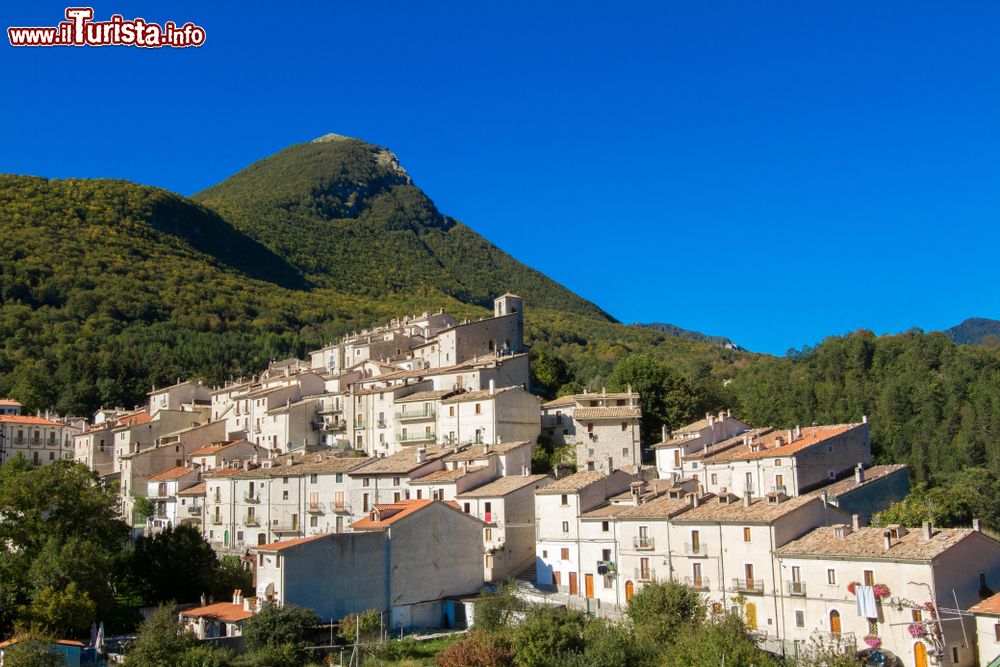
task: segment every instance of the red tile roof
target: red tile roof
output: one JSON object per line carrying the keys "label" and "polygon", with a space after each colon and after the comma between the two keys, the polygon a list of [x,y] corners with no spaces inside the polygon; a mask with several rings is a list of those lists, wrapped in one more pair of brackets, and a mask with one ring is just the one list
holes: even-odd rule
{"label": "red tile roof", "polygon": [[30,425],[53,426],[63,426],[60,423],[47,419],[39,417],[14,415],[0,415],[0,423],[4,422],[9,423]]}
{"label": "red tile roof", "polygon": [[973,606],[968,610],[974,613],[990,615],[996,616],[1000,616],[1000,593],[997,593]]}
{"label": "red tile roof", "polygon": [[743,460],[789,456],[800,451],[857,428],[863,427],[863,424],[842,424],[836,425],[803,428],[801,434],[789,443],[785,432],[779,431],[773,431],[759,438],[754,439],[753,443],[760,448],[756,451],[752,451],[746,446],[737,446],[715,453],[707,455],[704,460],[706,464],[732,460]]}
{"label": "red tile roof", "polygon": [[309,542],[331,536],[330,532],[325,534],[315,535],[261,545],[256,547],[256,551],[277,552]]}
{"label": "red tile roof", "polygon": [[[397,503],[375,504],[373,510],[369,515],[350,525],[355,530],[383,530],[402,519],[419,511],[438,501],[427,499],[402,501]],[[443,503],[461,512],[459,505],[453,501],[447,501]],[[379,518],[377,521],[372,517],[377,514]]]}
{"label": "red tile roof", "polygon": [[147,481],[164,481],[175,480],[195,471],[195,469],[193,468],[181,466],[175,466],[154,474],[147,477]]}
{"label": "red tile roof", "polygon": [[12,399],[0,399],[0,406],[13,406],[17,407],[23,405],[19,401]]}
{"label": "red tile roof", "polygon": [[222,602],[183,611],[182,615],[186,617],[197,618],[201,617],[228,622],[235,623],[248,619],[253,615],[252,611],[244,610],[243,605],[230,602]]}

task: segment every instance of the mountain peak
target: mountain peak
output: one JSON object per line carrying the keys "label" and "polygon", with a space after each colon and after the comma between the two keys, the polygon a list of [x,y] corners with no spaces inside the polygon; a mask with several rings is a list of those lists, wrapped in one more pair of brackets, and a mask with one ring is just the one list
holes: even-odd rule
{"label": "mountain peak", "polygon": [[354,138],[334,133],[327,133],[313,140],[312,143],[325,143],[340,142],[350,140],[354,140]]}

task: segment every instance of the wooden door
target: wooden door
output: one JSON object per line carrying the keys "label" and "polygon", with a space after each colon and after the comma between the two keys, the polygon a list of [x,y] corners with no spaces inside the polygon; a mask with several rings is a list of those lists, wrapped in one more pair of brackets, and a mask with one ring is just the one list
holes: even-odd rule
{"label": "wooden door", "polygon": [[593,574],[585,574],[585,598],[594,598],[594,579]]}
{"label": "wooden door", "polygon": [[928,660],[926,644],[922,642],[918,642],[914,644],[914,661],[915,667],[928,667]]}
{"label": "wooden door", "polygon": [[700,554],[700,532],[697,530],[693,530],[691,533],[691,554]]}
{"label": "wooden door", "polygon": [[561,573],[557,571],[553,571],[552,578],[553,576],[553,581],[554,585],[558,588],[561,584]]}
{"label": "wooden door", "polygon": [[746,585],[748,589],[753,589],[755,584],[754,577],[754,568],[753,564],[745,564],[745,571]]}
{"label": "wooden door", "polygon": [[630,600],[634,593],[634,583],[630,580],[625,583],[625,594],[626,604]]}
{"label": "wooden door", "polygon": [[834,634],[840,634],[842,630],[841,629],[841,618],[839,612],[836,610],[832,610],[829,615],[830,623],[830,632]]}
{"label": "wooden door", "polygon": [[757,630],[757,615],[756,606],[753,602],[748,602],[745,607],[746,619],[746,626],[748,630]]}
{"label": "wooden door", "polygon": [[577,572],[569,572],[569,595],[578,595],[578,587]]}

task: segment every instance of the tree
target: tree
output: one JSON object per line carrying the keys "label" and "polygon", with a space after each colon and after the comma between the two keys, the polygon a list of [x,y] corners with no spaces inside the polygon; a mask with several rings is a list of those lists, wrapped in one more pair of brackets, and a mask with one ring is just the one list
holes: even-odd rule
{"label": "tree", "polygon": [[533,355],[531,365],[532,379],[532,386],[542,390],[549,396],[554,396],[560,388],[574,380],[573,376],[566,362],[560,357],[550,352],[541,352]]}
{"label": "tree", "polygon": [[585,618],[580,612],[561,607],[536,606],[528,610],[523,620],[518,624],[514,639],[514,648],[517,664],[521,667],[546,667],[557,664],[561,656],[583,652],[584,644],[583,634]]}
{"label": "tree", "polygon": [[125,667],[171,667],[177,664],[181,656],[187,651],[197,646],[198,642],[195,636],[184,628],[179,622],[172,605],[162,605],[141,625],[139,635],[135,643],[125,656]]}
{"label": "tree", "polygon": [[491,631],[509,627],[518,613],[523,612],[526,607],[525,603],[516,595],[516,585],[512,580],[498,586],[495,591],[482,591],[475,604],[474,625],[475,629]]}
{"label": "tree", "polygon": [[59,637],[76,636],[85,631],[96,620],[96,605],[86,592],[79,591],[75,582],[71,582],[62,590],[46,587],[37,592],[30,605],[20,607],[21,620],[48,634]]}
{"label": "tree", "polygon": [[583,662],[590,667],[618,667],[625,664],[634,667],[654,664],[658,656],[656,647],[648,643],[637,641],[633,629],[629,624],[615,623],[602,619],[589,620],[584,629],[585,646],[583,654]]}
{"label": "tree", "polygon": [[65,667],[66,662],[62,654],[53,649],[48,638],[36,633],[28,633],[17,636],[15,644],[4,649],[4,664],[8,667]]}
{"label": "tree", "polygon": [[639,393],[642,412],[642,434],[645,442],[657,442],[660,438],[660,427],[665,424],[670,428],[676,428],[690,422],[705,406],[703,401],[689,381],[671,366],[648,355],[634,355],[625,358],[616,365],[608,380],[608,390],[623,391],[630,387]]}
{"label": "tree", "polygon": [[312,610],[293,605],[278,606],[265,602],[261,609],[244,623],[243,634],[248,649],[252,651],[269,647],[288,645],[300,648],[305,646],[310,633],[316,626],[317,620]]}
{"label": "tree", "polygon": [[383,625],[381,614],[378,610],[369,609],[358,614],[352,614],[340,620],[338,630],[338,635],[341,639],[350,644],[357,642],[363,644],[368,644],[381,641],[382,637]]}
{"label": "tree", "polygon": [[646,584],[628,601],[627,614],[632,624],[638,641],[661,645],[670,644],[686,625],[694,627],[705,618],[706,611],[704,603],[699,593],[691,588],[672,581]]}
{"label": "tree", "polygon": [[170,527],[151,537],[141,537],[137,540],[129,562],[130,579],[135,589],[147,603],[158,603],[170,600],[192,601],[197,599],[205,592],[223,597],[231,594],[233,589],[219,590],[219,583],[226,583],[219,579],[220,564],[213,550],[196,528],[185,524],[175,528]]}
{"label": "tree", "polygon": [[662,667],[717,667],[721,665],[752,665],[756,667],[778,667],[779,663],[767,653],[759,649],[747,630],[741,618],[732,614],[724,614],[713,618],[698,628],[697,632],[683,632],[676,636],[672,645],[665,653]]}

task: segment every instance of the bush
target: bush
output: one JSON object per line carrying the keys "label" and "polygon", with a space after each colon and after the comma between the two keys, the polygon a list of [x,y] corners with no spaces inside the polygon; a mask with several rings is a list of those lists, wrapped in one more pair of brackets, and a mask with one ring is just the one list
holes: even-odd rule
{"label": "bush", "polygon": [[633,625],[637,641],[659,646],[670,644],[684,625],[697,624],[705,618],[706,610],[705,605],[699,593],[690,588],[671,581],[659,583],[653,583],[643,586],[629,601],[627,611],[628,616]]}
{"label": "bush", "polygon": [[723,665],[765,667],[778,667],[778,663],[768,654],[758,648],[750,636],[742,619],[732,613],[714,617],[699,628],[697,632],[681,632],[675,639],[673,644],[666,652],[662,667],[716,667]]}
{"label": "bush", "polygon": [[525,611],[526,605],[516,594],[516,585],[511,581],[499,586],[495,592],[483,591],[475,603],[474,618],[474,629],[493,631],[510,626],[516,614]]}
{"label": "bush", "polygon": [[540,607],[529,609],[523,621],[518,624],[514,639],[514,648],[517,662],[520,667],[546,667],[553,664],[558,657],[563,655],[582,652],[584,648],[584,639],[583,635],[585,619],[582,613],[559,607]]}
{"label": "bush", "polygon": [[511,647],[509,639],[502,633],[479,630],[473,630],[466,638],[451,645],[436,657],[437,664],[441,667],[512,667],[514,663],[514,653]]}
{"label": "bush", "polygon": [[242,635],[249,651],[253,651],[270,647],[291,645],[301,648],[305,646],[310,633],[316,625],[317,619],[311,610],[293,605],[278,606],[265,603],[259,612],[250,617],[244,624]]}
{"label": "bush", "polygon": [[357,641],[363,644],[367,644],[381,641],[383,628],[381,613],[373,608],[357,614],[352,614],[340,620],[338,631],[338,636],[349,644],[353,644]]}

